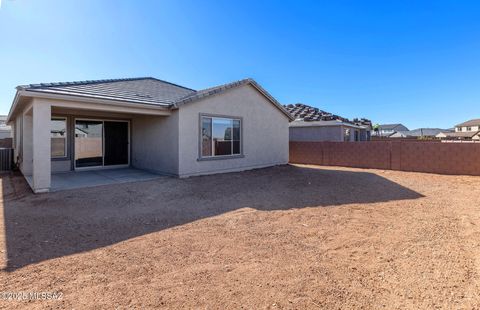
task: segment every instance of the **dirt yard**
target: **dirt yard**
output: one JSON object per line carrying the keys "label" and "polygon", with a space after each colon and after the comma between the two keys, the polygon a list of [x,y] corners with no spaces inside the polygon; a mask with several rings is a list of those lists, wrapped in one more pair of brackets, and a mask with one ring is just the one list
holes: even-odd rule
{"label": "dirt yard", "polygon": [[163,178],[152,181],[33,195],[19,175],[4,175],[2,179],[2,211],[0,215],[0,295],[1,299],[10,296],[4,292],[54,292],[63,294],[59,300],[0,300],[0,306],[7,308],[132,308],[285,309],[323,308],[328,309],[376,308],[395,309],[444,308],[467,309],[480,307],[480,177],[451,176],[389,171],[307,166],[284,166],[245,172],[183,179]]}

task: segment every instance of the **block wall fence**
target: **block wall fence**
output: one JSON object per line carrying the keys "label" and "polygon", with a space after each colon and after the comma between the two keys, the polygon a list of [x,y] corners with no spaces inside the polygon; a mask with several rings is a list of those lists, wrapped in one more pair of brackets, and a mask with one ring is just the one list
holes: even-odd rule
{"label": "block wall fence", "polygon": [[452,143],[396,141],[370,141],[368,142],[290,142],[290,163],[353,167],[434,173],[456,175],[475,175],[480,176],[480,143]]}

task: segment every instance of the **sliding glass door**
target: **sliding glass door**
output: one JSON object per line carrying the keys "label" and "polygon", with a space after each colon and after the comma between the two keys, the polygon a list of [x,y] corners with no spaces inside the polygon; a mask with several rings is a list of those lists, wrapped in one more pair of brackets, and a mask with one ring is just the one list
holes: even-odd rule
{"label": "sliding glass door", "polygon": [[110,166],[129,165],[129,123],[125,121],[81,120],[75,120],[75,167],[80,168]]}
{"label": "sliding glass door", "polygon": [[103,166],[103,121],[77,120],[75,122],[75,164],[77,168]]}

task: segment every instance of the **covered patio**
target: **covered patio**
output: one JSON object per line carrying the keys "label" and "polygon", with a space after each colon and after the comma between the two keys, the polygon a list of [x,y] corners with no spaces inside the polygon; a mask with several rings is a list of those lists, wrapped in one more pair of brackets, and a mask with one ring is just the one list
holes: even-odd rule
{"label": "covered patio", "polygon": [[[120,169],[103,169],[83,171],[75,171],[60,173],[53,173],[51,176],[51,183],[50,190],[51,192],[97,186],[108,185],[132,182],[138,182],[147,181],[159,178],[166,177],[161,175],[149,172],[144,170],[132,168],[122,168]],[[32,186],[33,180],[31,176],[26,176],[27,182]]]}
{"label": "covered patio", "polygon": [[[18,136],[21,140],[20,147],[17,147],[18,164],[20,169],[34,192],[38,193],[118,183],[148,180],[158,178],[158,174],[147,172],[149,165],[144,163],[142,148],[137,148],[135,163],[132,158],[134,150],[133,141],[138,137],[135,143],[139,145],[144,144],[142,137],[151,127],[141,125],[150,121],[155,123],[169,116],[170,112],[163,106],[141,104],[131,105],[110,100],[91,99],[73,100],[69,97],[44,98],[37,94],[35,98],[24,96],[19,102],[24,110],[17,115],[17,131],[22,131]],[[139,128],[134,130],[134,122]]]}

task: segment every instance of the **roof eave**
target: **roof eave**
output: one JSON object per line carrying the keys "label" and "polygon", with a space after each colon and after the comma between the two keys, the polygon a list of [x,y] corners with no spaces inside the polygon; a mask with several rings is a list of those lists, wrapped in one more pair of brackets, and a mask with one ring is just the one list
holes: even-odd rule
{"label": "roof eave", "polygon": [[159,106],[163,107],[170,108],[173,103],[165,101],[166,102],[159,102],[157,103],[149,101],[141,100],[135,100],[113,97],[109,96],[97,95],[93,95],[63,91],[43,89],[27,89],[22,92],[29,93],[39,93],[55,95],[59,95],[84,98],[98,99],[116,101],[121,102],[125,102],[137,104],[141,104],[153,106]]}
{"label": "roof eave", "polygon": [[25,97],[35,98],[58,99],[62,99],[67,98],[78,101],[85,101],[101,103],[108,103],[116,105],[125,105],[145,108],[159,110],[170,110],[173,104],[157,104],[145,102],[128,100],[124,100],[99,96],[88,96],[64,93],[30,90],[21,88],[17,88],[17,92],[16,93],[6,120],[6,123],[9,124],[12,122],[12,118],[15,114],[20,98]]}

